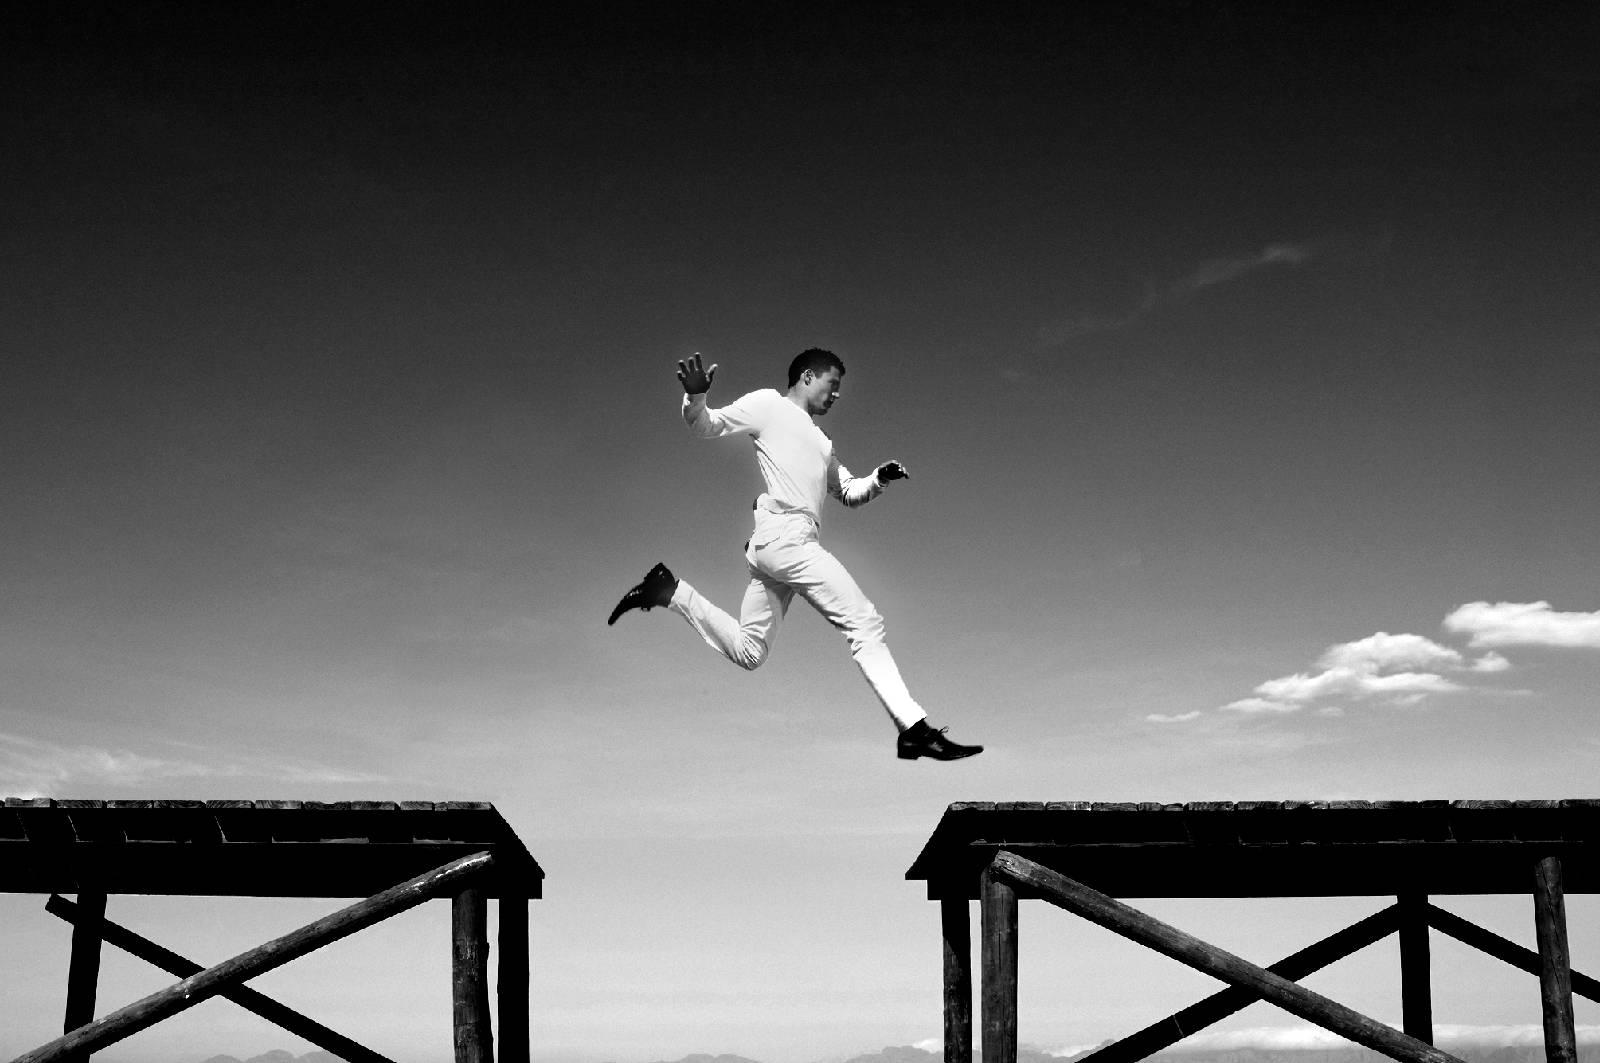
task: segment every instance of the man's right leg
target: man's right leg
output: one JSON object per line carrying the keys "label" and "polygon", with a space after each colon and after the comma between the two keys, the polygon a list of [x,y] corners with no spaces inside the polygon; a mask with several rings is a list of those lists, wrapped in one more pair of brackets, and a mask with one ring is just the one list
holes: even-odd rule
{"label": "man's right leg", "polygon": [[897,729],[903,733],[925,719],[927,714],[912,697],[885,642],[883,618],[844,566],[811,536],[796,541],[778,540],[756,551],[756,559],[771,578],[778,579],[803,596],[832,625],[845,636],[855,662]]}
{"label": "man's right leg", "polygon": [[853,659],[898,730],[897,755],[902,759],[925,757],[941,760],[961,759],[982,752],[982,745],[962,745],[944,737],[944,730],[932,728],[922,707],[913,699],[884,640],[883,618],[844,566],[814,539],[809,537],[798,542],[779,542],[757,553],[757,560],[805,597],[848,641]]}
{"label": "man's right leg", "polygon": [[753,570],[741,604],[740,616],[737,620],[711,603],[688,583],[680,579],[668,607],[685,618],[706,643],[743,668],[751,671],[764,663],[775,640],[778,626],[795,593],[788,587]]}

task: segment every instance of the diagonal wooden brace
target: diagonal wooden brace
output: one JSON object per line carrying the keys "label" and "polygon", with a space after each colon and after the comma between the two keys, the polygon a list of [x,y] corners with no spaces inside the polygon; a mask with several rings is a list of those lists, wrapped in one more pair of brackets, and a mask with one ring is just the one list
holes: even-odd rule
{"label": "diagonal wooden brace", "polygon": [[[1501,960],[1520,970],[1538,976],[1541,970],[1539,954],[1442,908],[1429,904],[1427,908],[1427,920],[1430,926],[1460,942]],[[1590,1000],[1600,1002],[1600,980],[1576,971],[1571,971],[1572,991]]]}
{"label": "diagonal wooden brace", "polygon": [[1037,863],[1001,849],[990,864],[989,873],[1005,877],[1027,892],[1234,986],[1245,987],[1264,1000],[1336,1034],[1405,1063],[1462,1063],[1455,1057],[1165,923]]}
{"label": "diagonal wooden brace", "polygon": [[[325,1026],[254,989],[241,985],[221,990],[218,995],[265,1019],[350,1063],[394,1063],[389,1058]],[[101,940],[180,978],[203,972],[203,966],[150,940],[127,928],[101,917],[97,924],[98,935]],[[76,925],[84,916],[79,906],[60,896],[52,895],[46,903],[46,912]]]}
{"label": "diagonal wooden brace", "polygon": [[[1427,907],[1427,919],[1430,926],[1460,942],[1501,960],[1518,969],[1536,976],[1540,974],[1540,958],[1538,953],[1430,903]],[[1573,992],[1590,1000],[1600,1002],[1600,980],[1576,971],[1571,971],[1571,981]]]}
{"label": "diagonal wooden brace", "polygon": [[491,852],[479,852],[433,870],[216,965],[17,1057],[12,1063],[54,1063],[74,1053],[95,1051],[121,1040],[239,984],[440,895],[487,871],[494,861]]}
{"label": "diagonal wooden brace", "polygon": [[[1216,993],[1137,1032],[1096,1050],[1081,1058],[1075,1063],[1132,1063],[1169,1047],[1181,1040],[1234,1014],[1262,998],[1249,988],[1233,986]],[[1399,906],[1391,905],[1270,965],[1265,970],[1296,982],[1394,933],[1399,927]]]}

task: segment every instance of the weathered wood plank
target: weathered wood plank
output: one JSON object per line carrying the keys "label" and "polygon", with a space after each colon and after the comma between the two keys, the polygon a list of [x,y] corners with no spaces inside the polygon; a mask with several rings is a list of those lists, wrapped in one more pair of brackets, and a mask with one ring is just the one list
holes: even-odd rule
{"label": "weathered wood plank", "polygon": [[987,875],[1007,879],[1058,906],[1230,984],[1249,987],[1263,999],[1303,1019],[1405,1063],[1460,1063],[1456,1058],[1284,978],[1031,861],[1003,851],[993,857]]}
{"label": "weathered wood plank", "polygon": [[[348,1038],[254,989],[240,985],[221,990],[218,995],[335,1055],[352,1063],[394,1063],[389,1058]],[[102,919],[99,932],[105,942],[180,978],[203,972],[202,965],[164,947],[115,922]],[[46,912],[81,927],[88,914],[82,906],[53,895],[46,903]]]}
{"label": "weathered wood plank", "polygon": [[458,859],[200,972],[16,1058],[12,1063],[55,1063],[76,1053],[104,1048],[245,981],[417,905],[489,871],[493,857],[485,852]]}
{"label": "weathered wood plank", "polygon": [[969,902],[964,898],[946,898],[940,903],[943,950],[944,1063],[972,1063],[972,956]]}
{"label": "weathered wood plank", "polygon": [[452,901],[452,965],[453,1040],[456,1063],[493,1063],[493,1047],[488,999],[487,897],[481,889],[469,888],[456,894]]}
{"label": "weathered wood plank", "polygon": [[43,799],[11,802],[0,814],[0,892],[72,894],[89,885],[108,894],[295,896],[311,895],[360,899],[461,856],[487,850],[496,853],[496,875],[482,883],[494,900],[504,891],[535,899],[541,892],[542,871],[501,815],[487,804],[462,802],[456,808],[402,808],[398,802],[186,801]]}
{"label": "weathered wood plank", "polygon": [[[1133,1063],[1172,1046],[1179,1041],[1236,1013],[1261,999],[1257,993],[1245,987],[1231,986],[1195,1004],[1081,1058],[1075,1063]],[[1394,933],[1400,922],[1397,906],[1390,906],[1271,965],[1266,970],[1288,979],[1297,981]]]}
{"label": "weathered wood plank", "polygon": [[1547,1063],[1576,1063],[1577,1056],[1570,965],[1561,860],[1552,856],[1539,860],[1535,868],[1534,903],[1536,936],[1540,958],[1540,988]]}
{"label": "weathered wood plank", "polygon": [[1006,878],[986,872],[981,883],[981,981],[982,1063],[1016,1063],[1018,1028],[1018,899],[1015,889]]}

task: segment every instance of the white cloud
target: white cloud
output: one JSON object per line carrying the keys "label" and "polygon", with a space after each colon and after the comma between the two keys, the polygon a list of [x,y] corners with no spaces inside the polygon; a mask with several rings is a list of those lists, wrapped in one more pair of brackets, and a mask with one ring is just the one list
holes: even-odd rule
{"label": "white cloud", "polygon": [[1358,668],[1338,666],[1314,675],[1302,673],[1267,681],[1256,688],[1256,693],[1270,700],[1302,703],[1329,696],[1361,698],[1377,695],[1405,695],[1417,693],[1448,693],[1461,688],[1435,673],[1400,672],[1386,675],[1378,674],[1376,668]]}
{"label": "white cloud", "polygon": [[230,758],[213,761],[156,756],[125,749],[90,746],[67,746],[0,732],[0,790],[9,795],[27,797],[64,796],[73,790],[107,787],[134,788],[176,780],[229,778],[264,779],[305,785],[380,782],[382,777],[334,768],[311,762],[292,762],[253,758]]}
{"label": "white cloud", "polygon": [[[1348,1046],[1351,1042],[1319,1027],[1308,1025],[1271,1026],[1219,1031],[1203,1031],[1189,1036],[1166,1051],[1173,1053],[1192,1051],[1244,1050],[1281,1051],[1330,1049]],[[1440,1045],[1471,1046],[1483,1048],[1543,1045],[1543,1026],[1535,1024],[1491,1025],[1434,1024],[1435,1042]],[[1580,1025],[1576,1027],[1578,1042],[1585,1044],[1600,1044],[1600,1025]]]}
{"label": "white cloud", "polygon": [[1061,1046],[1042,1049],[1045,1055],[1061,1059],[1070,1059],[1087,1053],[1102,1046],[1104,1042],[1099,1043]]}
{"label": "white cloud", "polygon": [[[1456,693],[1466,688],[1441,673],[1448,672],[1497,672],[1509,668],[1509,661],[1494,652],[1473,660],[1454,649],[1417,634],[1378,632],[1364,638],[1328,647],[1315,662],[1316,671],[1303,672],[1268,680],[1255,687],[1253,695],[1222,706],[1229,711],[1255,714],[1296,712],[1310,705],[1337,699],[1351,702],[1378,701],[1397,708],[1418,704],[1431,695]],[[1343,709],[1323,704],[1318,709]]]}
{"label": "white cloud", "polygon": [[1286,1051],[1328,1049],[1348,1046],[1353,1042],[1317,1026],[1297,1025],[1276,1027],[1258,1027],[1221,1031],[1204,1031],[1190,1035],[1168,1051],[1199,1050],[1208,1051],[1257,1049],[1267,1051]]}
{"label": "white cloud", "polygon": [[1255,689],[1256,696],[1229,703],[1224,708],[1242,712],[1294,712],[1315,701],[1327,698],[1344,698],[1354,700],[1382,699],[1397,705],[1415,704],[1428,694],[1454,693],[1464,688],[1435,673],[1406,672],[1386,674],[1346,667],[1336,667],[1315,674],[1301,673],[1265,681]]}
{"label": "white cloud", "polygon": [[1441,645],[1425,637],[1412,634],[1391,634],[1380,631],[1366,638],[1330,647],[1316,663],[1323,668],[1346,668],[1375,671],[1392,668],[1431,669],[1459,667],[1464,660],[1458,651]]}
{"label": "white cloud", "polygon": [[1570,648],[1600,648],[1600,612],[1555,612],[1548,601],[1525,603],[1476,601],[1461,605],[1445,618],[1444,625],[1449,631],[1469,635],[1473,647],[1500,647],[1522,645]]}
{"label": "white cloud", "polygon": [[1149,714],[1144,718],[1149,722],[1162,724],[1181,723],[1197,719],[1201,715],[1200,710],[1194,710],[1184,713],[1171,715],[1156,713]]}
{"label": "white cloud", "polygon": [[1511,667],[1509,660],[1498,653],[1490,652],[1473,662],[1470,670],[1475,672],[1490,673],[1505,671]]}
{"label": "white cloud", "polygon": [[1296,711],[1302,706],[1293,703],[1257,697],[1249,697],[1226,704],[1222,707],[1229,710],[1247,713],[1284,713]]}

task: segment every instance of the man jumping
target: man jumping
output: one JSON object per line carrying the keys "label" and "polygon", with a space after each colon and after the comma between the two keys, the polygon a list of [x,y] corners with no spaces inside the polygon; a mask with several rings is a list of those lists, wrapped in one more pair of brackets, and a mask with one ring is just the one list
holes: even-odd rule
{"label": "man jumping", "polygon": [[737,621],[659,563],[621,598],[607,621],[611,625],[627,610],[666,606],[681,614],[709,645],[743,668],[754,670],[766,660],[780,622],[797,592],[846,636],[854,660],[898,729],[897,754],[901,759],[955,760],[981,753],[983,746],[958,744],[928,724],[925,711],[913,700],[885,643],[882,617],[841,563],[819,543],[820,513],[825,493],[854,508],[881,495],[885,484],[910,475],[899,461],[887,461],[865,477],[855,477],[836,459],[832,442],[812,419],[826,414],[838,397],[845,366],[834,353],[813,347],[799,354],[789,366],[787,392],[761,388],[720,409],[709,408],[706,398],[718,365],[705,369],[698,354],[678,363],[677,376],[685,392],[681,412],[695,435],[704,438],[738,434],[751,435],[766,489],[755,501],[754,530],[745,552],[750,576]]}

